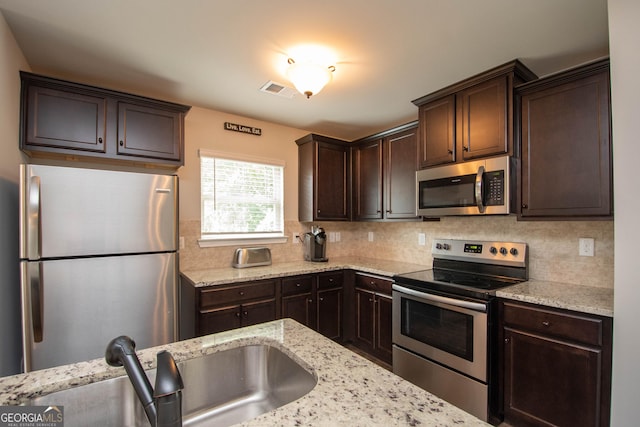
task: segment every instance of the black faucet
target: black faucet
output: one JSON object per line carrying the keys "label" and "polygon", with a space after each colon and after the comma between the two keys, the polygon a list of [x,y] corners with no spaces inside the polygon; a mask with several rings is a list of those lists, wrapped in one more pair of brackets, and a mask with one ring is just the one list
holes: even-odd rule
{"label": "black faucet", "polygon": [[105,354],[106,362],[112,366],[124,366],[125,370],[144,409],[148,419],[152,427],[173,427],[182,426],[182,408],[181,391],[184,387],[180,373],[174,359],[168,351],[162,351],[157,354],[157,369],[155,387],[154,392],[135,352],[135,342],[127,336],[121,336],[114,339],[108,344]]}

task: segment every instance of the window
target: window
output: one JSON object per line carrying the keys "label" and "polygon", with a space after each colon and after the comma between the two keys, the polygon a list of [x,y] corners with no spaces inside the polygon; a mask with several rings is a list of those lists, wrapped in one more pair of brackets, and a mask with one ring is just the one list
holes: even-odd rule
{"label": "window", "polygon": [[208,246],[207,242],[218,241],[214,244],[232,244],[249,239],[253,242],[284,242],[283,186],[284,178],[284,161],[252,158],[248,156],[212,152],[200,150],[201,168],[201,246]]}

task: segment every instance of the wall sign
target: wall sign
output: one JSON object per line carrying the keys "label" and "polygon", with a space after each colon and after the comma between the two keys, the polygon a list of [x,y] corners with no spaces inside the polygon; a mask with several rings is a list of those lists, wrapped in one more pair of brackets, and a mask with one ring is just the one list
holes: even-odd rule
{"label": "wall sign", "polygon": [[233,131],[250,134],[260,136],[262,132],[261,128],[252,127],[228,122],[224,122],[224,129],[226,130]]}

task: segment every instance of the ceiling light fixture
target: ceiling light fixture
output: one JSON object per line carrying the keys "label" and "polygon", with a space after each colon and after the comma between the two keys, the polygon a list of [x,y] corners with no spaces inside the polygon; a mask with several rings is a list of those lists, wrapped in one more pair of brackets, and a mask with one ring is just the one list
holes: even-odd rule
{"label": "ceiling light fixture", "polygon": [[325,67],[312,61],[296,62],[291,58],[288,59],[289,67],[287,71],[287,75],[298,91],[303,94],[308,98],[320,92],[327,83],[331,81],[332,74],[335,70],[335,66]]}

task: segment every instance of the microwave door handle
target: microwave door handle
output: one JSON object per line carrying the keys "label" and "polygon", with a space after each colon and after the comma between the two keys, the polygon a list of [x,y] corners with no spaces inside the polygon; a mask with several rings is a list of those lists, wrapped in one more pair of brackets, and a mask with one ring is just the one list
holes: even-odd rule
{"label": "microwave door handle", "polygon": [[480,166],[478,169],[475,182],[475,197],[477,206],[480,213],[484,213],[485,209],[483,202],[483,176],[485,171],[484,166]]}

